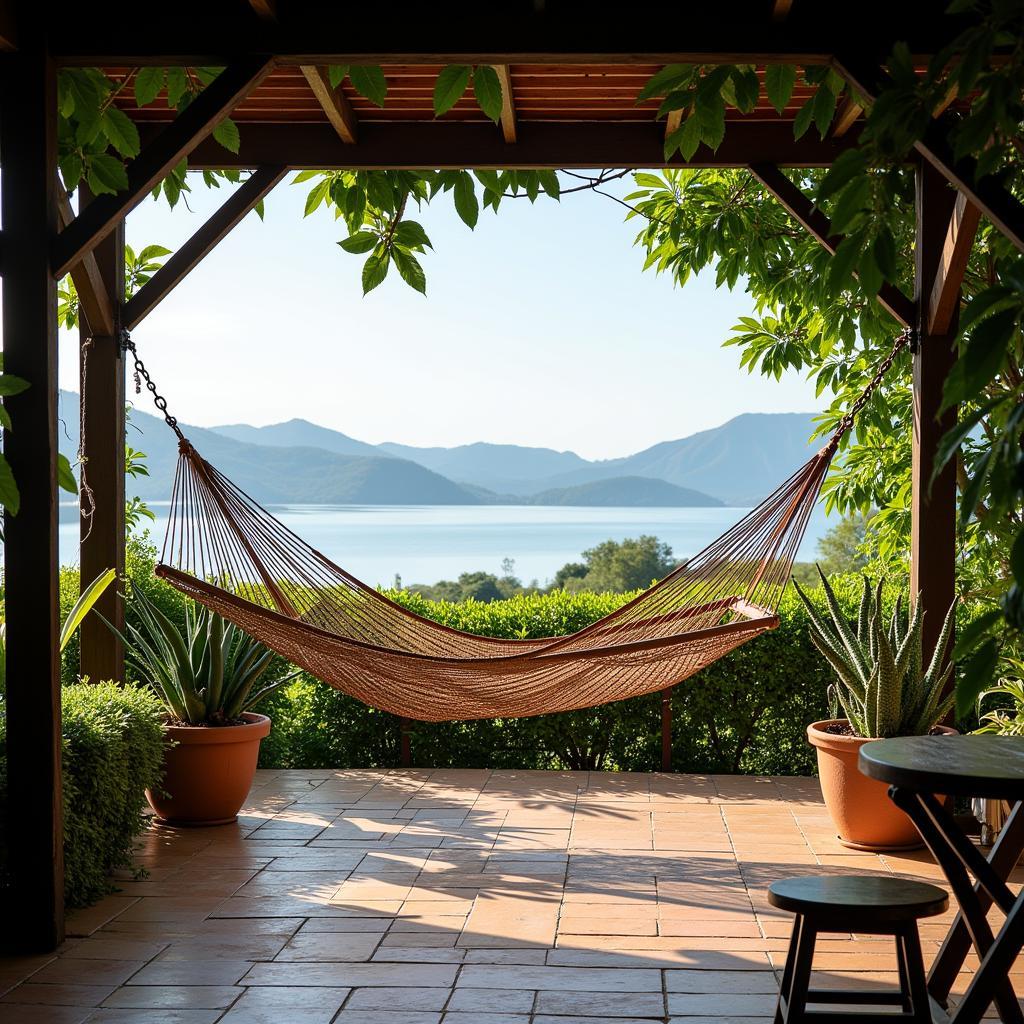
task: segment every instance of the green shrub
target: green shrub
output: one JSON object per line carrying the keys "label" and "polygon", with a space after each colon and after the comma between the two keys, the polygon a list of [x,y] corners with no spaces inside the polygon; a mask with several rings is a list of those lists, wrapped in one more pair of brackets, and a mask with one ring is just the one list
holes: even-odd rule
{"label": "green shrub", "polygon": [[[144,825],[145,789],[159,782],[163,756],[162,705],[148,689],[104,683],[64,686],[62,699],[65,901],[68,906],[80,906],[92,901],[110,890],[109,873],[115,868],[130,865],[133,841]],[[5,719],[0,714],[0,808],[6,805]],[[0,850],[7,847],[0,835]],[[0,819],[0,833],[7,823]]]}

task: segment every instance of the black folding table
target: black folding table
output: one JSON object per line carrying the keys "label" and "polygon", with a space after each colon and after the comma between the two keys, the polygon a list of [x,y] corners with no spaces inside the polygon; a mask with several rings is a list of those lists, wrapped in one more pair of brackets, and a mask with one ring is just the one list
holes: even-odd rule
{"label": "black folding table", "polygon": [[[1024,1017],[1009,979],[1009,970],[1024,945],[1024,892],[1017,898],[1005,882],[1024,850],[1024,738],[989,735],[890,738],[865,744],[860,750],[860,769],[868,776],[890,784],[889,797],[911,817],[947,879],[960,908],[927,977],[934,1019],[962,1024],[979,1024],[987,1008],[994,1002],[1004,1024],[1024,1024]],[[1013,808],[987,858],[958,827],[950,808],[939,798],[944,795],[1008,800]],[[948,1013],[948,996],[972,946],[981,962],[957,1007]],[[1006,916],[1001,928],[994,935],[986,916],[994,903]]]}

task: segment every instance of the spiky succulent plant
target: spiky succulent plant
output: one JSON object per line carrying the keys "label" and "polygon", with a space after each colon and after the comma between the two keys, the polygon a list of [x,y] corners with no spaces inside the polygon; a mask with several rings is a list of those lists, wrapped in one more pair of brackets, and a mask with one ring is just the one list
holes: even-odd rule
{"label": "spiky succulent plant", "polygon": [[925,669],[923,662],[921,601],[917,601],[908,619],[903,613],[899,597],[888,625],[883,621],[881,580],[875,586],[866,576],[856,624],[848,622],[826,577],[819,571],[830,615],[822,617],[799,585],[795,586],[811,620],[811,639],[836,673],[837,683],[830,687],[830,700],[841,708],[856,736],[871,738],[927,734],[952,709],[954,696],[944,693],[952,672],[952,664],[946,662],[945,654],[953,628],[955,604],[948,611],[930,664]]}

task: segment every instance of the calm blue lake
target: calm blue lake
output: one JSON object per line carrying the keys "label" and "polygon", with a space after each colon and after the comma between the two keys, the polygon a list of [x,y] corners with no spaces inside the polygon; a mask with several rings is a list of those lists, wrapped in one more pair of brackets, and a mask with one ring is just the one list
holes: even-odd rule
{"label": "calm blue lake", "polygon": [[[747,512],[743,508],[618,508],[511,506],[352,506],[290,505],[270,507],[270,511],[303,539],[368,584],[391,584],[398,573],[405,585],[456,578],[462,572],[480,570],[500,574],[503,558],[515,560],[515,574],[525,581],[548,581],[565,562],[580,560],[582,551],[607,539],[619,540],[651,533],[669,544],[679,560],[701,550]],[[78,525],[76,506],[61,506],[60,557],[65,564],[78,562]],[[800,556],[812,559],[816,542],[827,527],[824,515],[818,510],[812,519]],[[166,504],[153,503],[158,519],[149,529],[158,546],[163,540],[167,510]]]}

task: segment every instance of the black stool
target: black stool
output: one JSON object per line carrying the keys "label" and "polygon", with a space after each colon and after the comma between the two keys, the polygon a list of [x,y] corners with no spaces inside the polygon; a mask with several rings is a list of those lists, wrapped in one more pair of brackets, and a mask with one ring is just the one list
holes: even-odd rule
{"label": "black stool", "polygon": [[[948,906],[947,892],[931,884],[885,876],[807,876],[777,881],[768,890],[769,904],[796,914],[775,1016],[775,1024],[822,1024],[845,1021],[849,1024],[863,1024],[869,1017],[884,1022],[902,1021],[917,1024],[931,1024],[932,1019],[917,924],[918,919],[942,914]],[[809,989],[816,938],[818,933],[853,932],[874,935],[894,935],[900,983],[900,992]],[[807,1003],[901,1005],[902,1014],[807,1010]]]}

